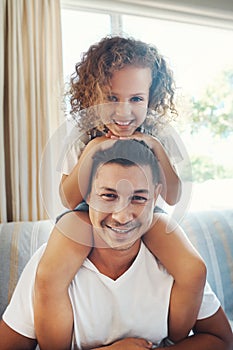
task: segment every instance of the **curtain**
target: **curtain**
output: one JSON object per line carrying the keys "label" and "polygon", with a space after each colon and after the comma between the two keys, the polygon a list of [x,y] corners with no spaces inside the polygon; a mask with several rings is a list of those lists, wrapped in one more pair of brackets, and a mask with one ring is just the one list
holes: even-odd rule
{"label": "curtain", "polygon": [[[0,173],[1,186],[0,197],[1,206],[0,211],[1,222],[8,221],[23,221],[44,219],[48,218],[48,213],[43,201],[43,193],[49,189],[51,180],[50,175],[53,169],[53,154],[49,154],[43,165],[44,176],[40,176],[41,164],[47,143],[61,123],[62,82],[63,78],[62,69],[62,55],[60,5],[59,0],[1,0],[1,15],[0,28],[1,32],[0,77],[0,134],[1,138],[0,151],[1,168]],[[50,199],[53,203],[53,193],[51,189]]]}
{"label": "curtain", "polygon": [[4,114],[3,112],[4,108],[4,78],[3,80],[4,74],[4,44],[5,22],[5,16],[4,18],[6,2],[7,1],[3,0],[0,3],[0,166],[0,222],[6,221],[7,217],[7,212],[6,191],[5,172],[4,139],[4,122],[3,118]]}

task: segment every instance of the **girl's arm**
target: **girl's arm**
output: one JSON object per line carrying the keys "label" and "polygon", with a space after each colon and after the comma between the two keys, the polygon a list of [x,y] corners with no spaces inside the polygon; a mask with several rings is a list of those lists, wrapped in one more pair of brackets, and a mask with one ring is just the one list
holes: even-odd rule
{"label": "girl's arm", "polygon": [[181,195],[181,181],[174,167],[171,163],[164,148],[158,139],[151,137],[153,141],[151,143],[151,147],[159,162],[161,176],[162,188],[161,195],[163,199],[168,203],[166,204],[172,205],[176,204],[179,200]]}
{"label": "girl's arm", "polygon": [[148,232],[143,236],[143,240],[152,254],[158,258],[168,271],[172,275],[174,279],[169,315],[169,338],[176,342],[186,337],[189,333],[196,321],[202,299],[203,292],[206,279],[206,268],[202,259],[177,223],[171,222],[167,214],[154,214],[154,224]]}
{"label": "girl's arm", "polygon": [[104,136],[100,136],[102,137],[97,137],[89,142],[84,149],[78,161],[78,162],[69,175],[63,175],[62,178],[59,189],[60,193],[60,197],[64,206],[68,208],[73,209],[84,199],[87,191],[91,169],[92,169],[93,156],[103,142],[109,140]]}
{"label": "girl's arm", "polygon": [[38,266],[35,283],[34,308],[34,315],[36,336],[41,349],[46,350],[52,349],[61,350],[70,349],[73,329],[73,312],[68,292],[68,288],[77,271],[81,266],[84,260],[90,252],[92,245],[92,234],[91,227],[89,223],[89,217],[87,212],[71,212],[63,216],[58,222],[52,231],[44,253]]}
{"label": "girl's arm", "polygon": [[[58,350],[69,349],[73,327],[73,314],[68,292],[68,288],[75,275],[90,252],[92,245],[92,231],[88,213],[75,211],[66,214],[62,216],[54,228],[51,234],[44,254],[39,264],[36,277],[35,286],[35,327],[39,345],[44,350],[54,349]],[[109,141],[108,139],[99,137],[93,140],[86,146],[76,167],[67,178],[62,189],[65,193],[65,199],[70,207],[74,207],[85,197],[87,190],[92,163],[92,156],[99,146],[103,149],[103,141]]]}
{"label": "girl's arm", "polygon": [[[148,145],[153,151],[157,158],[159,163],[160,169],[162,188],[161,195],[163,199],[168,203],[166,204],[172,205],[176,204],[179,200],[181,195],[181,181],[175,169],[172,165],[166,152],[159,140],[154,137],[145,134],[141,134],[141,137]],[[137,137],[139,136],[139,133],[136,133]]]}

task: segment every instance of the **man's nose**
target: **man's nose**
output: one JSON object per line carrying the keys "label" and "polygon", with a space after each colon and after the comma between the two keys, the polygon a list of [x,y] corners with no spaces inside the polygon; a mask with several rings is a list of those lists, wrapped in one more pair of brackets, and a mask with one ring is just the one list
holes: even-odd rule
{"label": "man's nose", "polygon": [[126,224],[132,220],[133,220],[133,212],[131,203],[123,204],[122,202],[115,210],[112,214],[112,218],[116,221],[121,224]]}
{"label": "man's nose", "polygon": [[129,103],[127,102],[118,102],[117,104],[116,102],[115,109],[115,114],[118,116],[126,116],[131,114],[131,107]]}

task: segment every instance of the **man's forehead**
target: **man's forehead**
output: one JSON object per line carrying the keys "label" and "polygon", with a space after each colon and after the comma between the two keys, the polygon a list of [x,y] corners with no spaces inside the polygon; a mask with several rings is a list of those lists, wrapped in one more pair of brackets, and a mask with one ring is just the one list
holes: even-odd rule
{"label": "man's forehead", "polygon": [[134,190],[134,187],[148,187],[152,182],[152,174],[151,169],[149,165],[141,166],[137,165],[127,166],[115,163],[108,163],[100,166],[99,167],[93,180],[96,185],[102,187],[117,186],[119,190],[127,187],[132,189],[130,190]]}

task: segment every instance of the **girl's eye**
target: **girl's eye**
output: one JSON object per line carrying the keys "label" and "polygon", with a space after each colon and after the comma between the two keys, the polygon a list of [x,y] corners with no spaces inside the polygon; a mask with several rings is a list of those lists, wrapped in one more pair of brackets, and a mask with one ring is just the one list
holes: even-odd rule
{"label": "girl's eye", "polygon": [[143,98],[138,96],[135,96],[131,98],[131,101],[134,102],[139,102],[143,101]]}
{"label": "girl's eye", "polygon": [[147,202],[149,200],[145,197],[136,195],[132,197],[131,201],[134,203],[139,204],[143,204]]}
{"label": "girl's eye", "polygon": [[117,97],[115,96],[108,96],[108,100],[111,102],[117,102]]}

